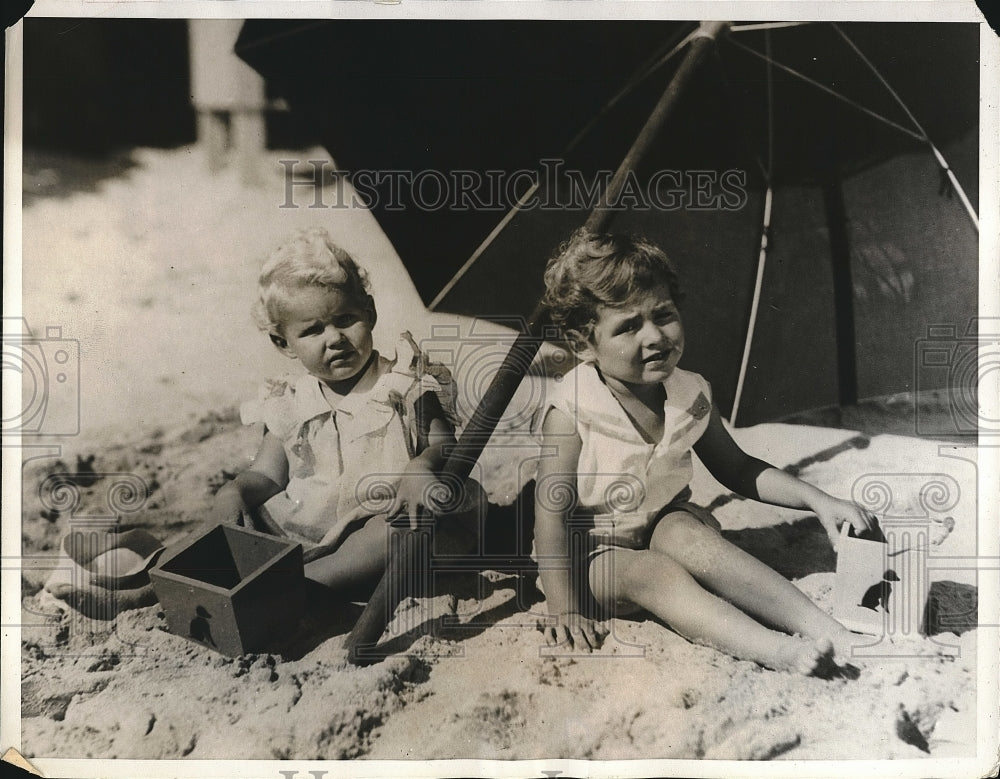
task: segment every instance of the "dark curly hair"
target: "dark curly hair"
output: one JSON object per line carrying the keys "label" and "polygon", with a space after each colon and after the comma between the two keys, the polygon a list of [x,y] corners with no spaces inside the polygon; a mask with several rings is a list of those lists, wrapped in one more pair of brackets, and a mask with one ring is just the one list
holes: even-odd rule
{"label": "dark curly hair", "polygon": [[679,304],[682,298],[678,277],[665,253],[657,246],[641,238],[630,235],[595,233],[582,227],[574,233],[548,262],[544,276],[546,290],[543,301],[548,308],[552,321],[561,331],[565,338],[576,345],[587,339],[596,320],[598,306],[620,306],[658,285],[666,284],[674,303]]}

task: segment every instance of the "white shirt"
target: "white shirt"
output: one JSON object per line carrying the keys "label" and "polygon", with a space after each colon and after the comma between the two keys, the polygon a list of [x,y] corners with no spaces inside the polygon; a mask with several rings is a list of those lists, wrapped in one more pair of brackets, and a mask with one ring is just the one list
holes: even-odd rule
{"label": "white shirt", "polygon": [[435,393],[445,414],[454,422],[454,386],[444,366],[428,363],[408,338],[398,343],[396,359],[390,360],[377,353],[366,373],[348,395],[340,397],[324,391],[319,380],[307,373],[291,381],[268,381],[257,400],[241,405],[241,418],[245,425],[260,422],[282,441],[289,467],[289,480],[285,490],[264,504],[271,516],[291,537],[307,544],[335,542],[351,524],[383,512],[390,506],[406,465],[418,451],[416,403],[426,391]]}
{"label": "white shirt", "polygon": [[[583,363],[570,371],[556,387],[543,410],[557,408],[573,420],[582,443],[576,474],[579,514],[595,515],[592,534],[617,545],[635,548],[645,541],[647,529],[658,513],[686,488],[693,475],[691,448],[707,428],[711,409],[711,389],[707,381],[697,374],[676,368],[663,383],[666,395],[664,406],[664,434],[659,442],[647,444],[592,364]],[[538,484],[538,492],[544,496],[545,485]]]}

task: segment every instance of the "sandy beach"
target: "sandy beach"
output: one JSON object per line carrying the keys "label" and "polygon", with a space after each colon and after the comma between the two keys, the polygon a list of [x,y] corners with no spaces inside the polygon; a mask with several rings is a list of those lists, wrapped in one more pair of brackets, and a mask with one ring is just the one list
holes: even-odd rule
{"label": "sandy beach", "polygon": [[[232,658],[170,633],[158,603],[124,611],[113,620],[88,620],[42,589],[57,560],[60,540],[76,518],[116,518],[171,545],[202,525],[215,491],[251,461],[260,432],[240,425],[237,408],[266,377],[295,369],[255,328],[249,314],[258,262],[296,228],[321,224],[370,271],[379,314],[375,346],[387,350],[401,329],[425,339],[438,324],[468,328],[468,319],[427,314],[399,258],[371,215],[361,209],[282,209],[284,179],[274,160],[261,162],[261,184],[246,187],[234,170],[208,174],[198,149],[135,150],[106,176],[58,157],[25,153],[23,227],[23,312],[30,328],[61,327],[61,337],[79,342],[80,434],[42,441],[47,447],[25,455],[22,497],[21,751],[30,758],[241,759],[707,759],[914,759],[974,757],[977,737],[977,582],[975,571],[929,565],[930,618],[927,633],[858,638],[857,675],[823,680],[774,672],[688,642],[646,615],[613,619],[605,648],[589,657],[545,649],[535,621],[547,612],[529,567],[442,574],[432,595],[402,603],[382,642],[393,652],[385,661],[361,669],[346,664],[341,642],[361,608],[313,593],[299,631],[280,651]],[[733,431],[744,449],[840,497],[849,498],[870,481],[885,482],[892,491],[885,515],[915,517],[932,529],[929,561],[979,554],[975,447],[907,435],[914,399],[896,398],[842,416],[838,426],[765,424]],[[728,538],[779,570],[827,611],[832,611],[836,558],[817,519],[807,513],[761,505],[730,494],[699,466],[692,486],[696,503],[712,507]],[[514,534],[517,501],[530,479],[537,446],[521,421],[500,428],[475,472],[490,496],[489,528],[497,543]],[[112,488],[122,475],[138,475],[146,494],[124,511],[108,503]],[[64,473],[74,486],[72,501],[55,512],[41,487],[48,476]],[[951,486],[948,500],[930,508],[922,498],[928,480],[943,473]],[[522,390],[523,398],[545,393],[547,378],[538,376]],[[458,378],[468,404],[479,385]]]}

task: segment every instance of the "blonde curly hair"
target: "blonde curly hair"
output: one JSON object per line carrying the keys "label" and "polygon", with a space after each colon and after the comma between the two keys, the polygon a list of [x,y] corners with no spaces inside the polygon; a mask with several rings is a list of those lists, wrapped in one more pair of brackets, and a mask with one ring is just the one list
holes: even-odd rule
{"label": "blonde curly hair", "polygon": [[309,285],[339,290],[366,309],[373,307],[367,272],[355,262],[351,255],[333,242],[326,230],[319,228],[310,228],[298,232],[269,256],[262,266],[258,280],[258,298],[253,307],[253,318],[262,331],[280,332],[284,314],[284,303],[295,290]]}

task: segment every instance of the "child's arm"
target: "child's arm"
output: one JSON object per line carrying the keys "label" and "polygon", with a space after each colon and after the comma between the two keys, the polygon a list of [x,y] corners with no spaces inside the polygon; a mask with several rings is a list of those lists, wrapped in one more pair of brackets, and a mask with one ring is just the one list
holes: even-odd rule
{"label": "child's arm", "polygon": [[260,506],[283,489],[288,484],[288,464],[282,443],[276,436],[268,432],[265,436],[250,468],[237,475],[235,479],[225,484],[216,494],[212,510],[213,519],[217,522],[231,524],[243,524],[243,514]]}
{"label": "child's arm", "polygon": [[746,453],[738,446],[722,423],[718,409],[713,405],[708,428],[694,447],[695,452],[717,480],[731,490],[746,497],[776,505],[813,511],[822,523],[832,543],[836,548],[838,537],[837,526],[847,521],[859,532],[871,529],[875,520],[874,515],[851,502],[838,499],[813,486]]}
{"label": "child's arm", "polygon": [[583,594],[578,588],[586,586],[571,575],[571,559],[567,521],[574,507],[576,491],[576,470],[582,443],[571,419],[557,409],[550,409],[543,422],[543,446],[546,450],[555,447],[555,457],[543,457],[539,462],[536,490],[534,535],[536,556],[539,561],[539,572],[547,601],[549,614],[557,619],[557,624],[543,629],[548,645],[557,645],[568,641],[574,648],[589,652],[599,647],[602,634],[596,623],[580,614]]}

